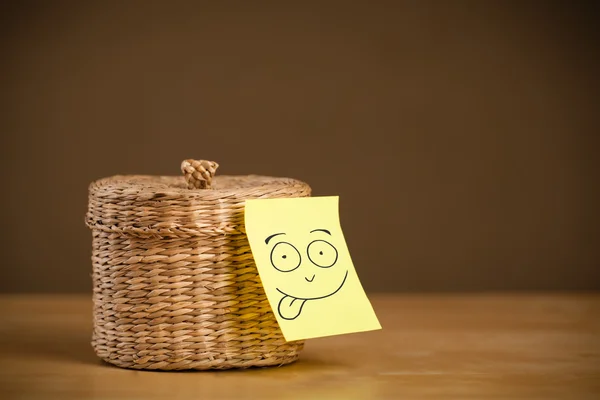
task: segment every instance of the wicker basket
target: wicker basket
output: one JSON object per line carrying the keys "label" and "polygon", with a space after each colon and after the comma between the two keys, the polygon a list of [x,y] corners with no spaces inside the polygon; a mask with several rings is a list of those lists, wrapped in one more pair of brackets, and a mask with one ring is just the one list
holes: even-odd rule
{"label": "wicker basket", "polygon": [[97,355],[104,360],[121,367],[152,370],[219,369],[281,365],[296,361],[304,341],[286,342],[265,295],[244,230],[244,200],[252,198],[310,197],[310,186],[294,179],[257,176],[222,176],[212,179],[218,164],[204,161],[185,160],[181,166],[185,177],[116,176],[92,182],[89,189],[89,206],[86,222],[93,232],[93,276],[94,328],[92,344]]}

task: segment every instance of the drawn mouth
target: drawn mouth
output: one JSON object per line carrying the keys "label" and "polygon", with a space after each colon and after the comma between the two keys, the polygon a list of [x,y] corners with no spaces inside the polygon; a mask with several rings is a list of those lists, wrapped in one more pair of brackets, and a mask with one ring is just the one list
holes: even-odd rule
{"label": "drawn mouth", "polygon": [[315,273],[312,278],[309,280],[309,279],[305,277],[305,280],[308,282],[313,282],[314,279],[316,275]]}
{"label": "drawn mouth", "polygon": [[[278,306],[278,312],[281,317],[286,320],[292,320],[296,318],[301,314],[304,304],[309,300],[317,300],[329,297],[337,293],[344,285],[348,275],[348,271],[346,271],[345,275],[341,283],[337,289],[331,293],[323,296],[309,298],[297,297],[290,295],[282,291],[278,287],[276,290],[285,296],[279,301]],[[315,276],[313,274],[313,281]]]}

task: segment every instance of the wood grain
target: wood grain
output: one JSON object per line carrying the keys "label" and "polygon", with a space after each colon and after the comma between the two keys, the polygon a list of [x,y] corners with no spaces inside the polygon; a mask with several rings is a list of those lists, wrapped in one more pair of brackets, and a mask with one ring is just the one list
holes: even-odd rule
{"label": "wood grain", "polygon": [[384,328],[380,331],[309,340],[298,362],[285,367],[211,372],[147,372],[122,369],[105,364],[95,356],[90,345],[92,309],[91,296],[0,296],[0,397],[4,399],[252,399],[520,399],[600,399],[600,294],[558,295],[527,294],[473,295],[380,295],[371,297]]}

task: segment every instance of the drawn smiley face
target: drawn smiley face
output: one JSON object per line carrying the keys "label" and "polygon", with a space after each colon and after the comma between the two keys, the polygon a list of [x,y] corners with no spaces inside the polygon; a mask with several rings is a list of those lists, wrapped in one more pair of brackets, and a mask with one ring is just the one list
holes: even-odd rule
{"label": "drawn smiley face", "polygon": [[320,197],[270,198],[247,199],[244,208],[244,226],[253,257],[266,298],[286,341],[291,341],[381,328],[371,305],[361,285],[341,227],[339,215],[339,198],[335,196]]}
{"label": "drawn smiley face", "polygon": [[278,304],[277,310],[280,317],[287,320],[294,320],[300,315],[304,306],[307,301],[318,300],[332,296],[339,292],[345,284],[348,274],[348,269],[335,268],[339,257],[338,249],[327,239],[332,236],[330,230],[320,228],[309,231],[310,240],[306,246],[299,247],[286,240],[286,233],[282,232],[272,234],[265,239],[265,244],[271,246],[270,255],[270,260],[272,267],[282,274],[286,274],[284,281],[276,290],[283,295]]}

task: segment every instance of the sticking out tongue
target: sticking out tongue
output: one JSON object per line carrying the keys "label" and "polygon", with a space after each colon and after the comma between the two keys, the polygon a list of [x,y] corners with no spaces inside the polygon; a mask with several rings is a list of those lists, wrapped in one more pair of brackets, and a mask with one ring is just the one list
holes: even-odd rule
{"label": "sticking out tongue", "polygon": [[278,305],[278,311],[281,317],[287,320],[292,320],[298,317],[302,310],[303,306],[307,300],[303,300],[299,299],[289,296],[284,296],[280,301]]}

